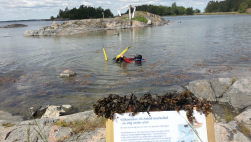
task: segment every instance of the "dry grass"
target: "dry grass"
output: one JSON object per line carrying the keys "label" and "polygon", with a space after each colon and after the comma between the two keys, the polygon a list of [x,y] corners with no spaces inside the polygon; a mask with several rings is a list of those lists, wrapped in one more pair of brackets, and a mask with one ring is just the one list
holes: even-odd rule
{"label": "dry grass", "polygon": [[222,121],[220,116],[216,116],[218,117],[216,118],[218,123]]}
{"label": "dry grass", "polygon": [[232,84],[238,79],[234,77],[233,79],[232,77]]}
{"label": "dry grass", "polygon": [[8,123],[4,123],[1,125],[5,127],[4,128],[10,127],[14,126],[14,124]]}
{"label": "dry grass", "polygon": [[234,114],[228,109],[226,108],[224,109],[225,119],[227,123],[235,119],[233,118],[235,117]]}
{"label": "dry grass", "polygon": [[106,119],[102,117],[98,117],[100,118],[96,118],[85,120],[75,120],[71,122],[59,121],[58,121],[54,124],[62,127],[68,127],[72,128],[73,132],[73,134],[82,133],[82,132],[95,130],[97,128],[105,128],[105,125]]}
{"label": "dry grass", "polygon": [[250,137],[251,135],[250,131],[245,124],[241,123],[238,123],[240,131],[247,137]]}

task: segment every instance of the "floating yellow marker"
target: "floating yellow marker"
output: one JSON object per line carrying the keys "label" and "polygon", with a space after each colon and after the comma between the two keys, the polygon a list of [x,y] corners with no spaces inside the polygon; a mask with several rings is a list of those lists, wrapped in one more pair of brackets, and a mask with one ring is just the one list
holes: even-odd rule
{"label": "floating yellow marker", "polygon": [[120,55],[125,53],[131,46],[128,46],[123,52],[118,55],[117,55],[116,59],[117,59],[121,56]]}
{"label": "floating yellow marker", "polygon": [[107,58],[106,53],[104,48],[103,46],[103,50],[105,57],[106,62],[107,60]]}

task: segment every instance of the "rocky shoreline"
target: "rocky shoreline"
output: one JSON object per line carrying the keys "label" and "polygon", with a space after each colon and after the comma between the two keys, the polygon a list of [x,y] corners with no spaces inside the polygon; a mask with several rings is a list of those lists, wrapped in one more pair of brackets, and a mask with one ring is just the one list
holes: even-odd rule
{"label": "rocky shoreline", "polygon": [[62,36],[69,35],[82,34],[87,32],[96,31],[106,30],[125,29],[134,28],[138,27],[157,26],[161,26],[168,23],[165,19],[160,16],[146,12],[136,12],[135,16],[145,17],[144,18],[148,21],[147,23],[141,22],[137,20],[128,20],[126,16],[113,18],[95,19],[74,20],[67,21],[59,25],[55,22],[50,26],[45,26],[38,30],[28,30],[22,35],[27,36]]}
{"label": "rocky shoreline", "polygon": [[[251,142],[251,107],[250,109],[251,103],[250,99],[251,89],[251,77],[247,77],[221,78],[216,78],[209,80],[199,80],[190,82],[180,86],[182,87],[177,88],[177,92],[189,91],[199,98],[206,98],[217,103],[227,103],[233,106],[237,111],[242,111],[238,115],[229,120],[225,117],[223,117],[218,114],[214,112],[214,124],[215,136],[216,142]],[[23,121],[20,116],[12,116],[9,112],[0,111],[0,142],[15,141],[27,141],[27,137],[29,136],[30,141],[42,141],[36,131],[37,127],[36,122],[44,130],[46,138],[50,142],[56,141],[60,141],[64,142],[66,141],[75,142],[77,138],[79,141],[84,142],[91,141],[98,142],[102,142],[106,141],[105,136],[105,128],[99,128],[74,134],[72,128],[68,127],[63,127],[55,124],[59,121],[70,122],[78,120],[84,121],[85,120],[94,120],[98,118],[91,109],[90,111],[87,111],[69,115],[59,116],[58,115],[51,118],[46,118],[33,120],[29,120]],[[30,134],[28,135],[27,132],[28,128],[30,130]],[[59,115],[63,111],[58,111]],[[6,125],[10,125],[7,127]]]}

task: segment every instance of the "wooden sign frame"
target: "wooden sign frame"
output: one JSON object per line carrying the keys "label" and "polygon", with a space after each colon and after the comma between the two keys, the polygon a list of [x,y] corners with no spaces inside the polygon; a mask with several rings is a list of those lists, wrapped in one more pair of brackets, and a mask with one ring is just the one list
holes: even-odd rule
{"label": "wooden sign frame", "polygon": [[[215,142],[214,124],[213,115],[212,113],[209,113],[206,117],[207,130],[208,142]],[[114,129],[113,120],[109,119],[107,119],[106,124],[106,142],[114,142]]]}

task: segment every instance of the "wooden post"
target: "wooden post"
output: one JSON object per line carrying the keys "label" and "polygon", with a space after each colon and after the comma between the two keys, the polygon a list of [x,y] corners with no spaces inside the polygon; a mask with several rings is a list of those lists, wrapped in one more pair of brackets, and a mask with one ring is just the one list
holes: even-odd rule
{"label": "wooden post", "polygon": [[214,126],[213,113],[209,113],[206,117],[207,128],[208,142],[215,142],[215,139]]}
{"label": "wooden post", "polygon": [[106,142],[114,142],[114,130],[113,121],[114,120],[108,119],[106,121]]}

